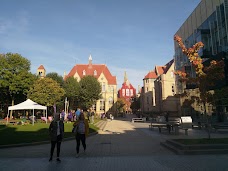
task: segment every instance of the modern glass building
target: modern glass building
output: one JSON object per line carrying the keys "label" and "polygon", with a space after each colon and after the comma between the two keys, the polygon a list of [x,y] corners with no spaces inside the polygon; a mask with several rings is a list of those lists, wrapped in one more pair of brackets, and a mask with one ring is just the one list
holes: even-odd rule
{"label": "modern glass building", "polygon": [[[206,61],[213,59],[218,59],[225,58],[225,66],[225,72],[226,70],[225,77],[226,78],[222,85],[228,84],[228,69],[227,71],[228,64],[227,59],[228,61],[228,0],[202,0],[175,34],[181,37],[187,48],[192,47],[195,43],[200,41],[204,43],[204,48],[199,51],[199,55]],[[178,44],[176,42],[174,43],[175,49],[175,53],[174,57],[175,61],[175,70],[180,70],[185,69],[186,72],[194,76],[194,72],[188,59],[182,52]],[[177,93],[180,93],[182,87],[180,83],[176,82]]]}

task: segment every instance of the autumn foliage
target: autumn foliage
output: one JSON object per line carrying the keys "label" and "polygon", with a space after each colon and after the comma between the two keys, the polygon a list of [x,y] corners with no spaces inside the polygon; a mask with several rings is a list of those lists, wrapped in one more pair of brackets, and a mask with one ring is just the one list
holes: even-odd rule
{"label": "autumn foliage", "polygon": [[176,36],[175,34],[174,39],[178,44],[181,48],[183,53],[187,56],[192,65],[195,69],[196,74],[196,78],[191,78],[187,75],[185,71],[176,71],[175,74],[180,76],[181,80],[183,81],[187,81],[196,83],[199,87],[203,80],[204,84],[204,87],[206,82],[208,85],[209,86],[213,86],[217,79],[218,80],[224,78],[224,62],[223,60],[217,61],[213,60],[211,61],[209,66],[206,67],[204,66],[202,58],[199,56],[198,51],[205,45],[201,42],[197,42],[196,44],[189,48],[186,48],[181,38],[177,34]]}
{"label": "autumn foliage", "polygon": [[[198,51],[205,45],[201,42],[199,42],[189,48],[186,48],[182,41],[182,40],[179,36],[175,35],[174,40],[176,40],[180,47],[181,47],[182,51],[188,58],[192,65],[195,69],[196,75],[196,77],[191,77],[184,71],[176,71],[175,74],[179,76],[179,81],[184,82],[187,84],[193,84],[195,85],[197,89],[196,89],[198,96],[191,96],[191,99],[195,99],[199,103],[203,103],[205,107],[206,103],[212,103],[213,98],[213,94],[209,91],[215,85],[217,81],[223,79],[224,77],[224,62],[223,60],[217,61],[213,60],[206,66],[204,66],[202,58],[199,56]],[[184,96],[189,96],[189,92],[188,94],[186,90],[181,94],[184,94]],[[191,103],[193,103],[193,100],[191,100]]]}

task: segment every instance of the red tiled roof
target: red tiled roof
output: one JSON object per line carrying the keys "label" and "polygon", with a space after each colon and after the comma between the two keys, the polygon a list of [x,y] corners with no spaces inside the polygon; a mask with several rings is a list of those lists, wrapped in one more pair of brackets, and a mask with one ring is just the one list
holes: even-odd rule
{"label": "red tiled roof", "polygon": [[[75,75],[76,72],[80,77],[81,79],[84,75],[83,74],[83,70],[85,70],[86,74],[87,75],[91,75],[95,77],[95,78],[99,78],[102,72],[104,74],[108,82],[108,84],[115,85],[117,84],[116,77],[117,76],[112,76],[112,75],[106,65],[102,64],[78,64],[74,66],[70,72],[65,78],[70,77]],[[94,72],[96,69],[97,75],[94,75]]]}
{"label": "red tiled roof", "polygon": [[43,65],[41,65],[37,68],[40,69],[45,69]]}
{"label": "red tiled roof", "polygon": [[122,85],[122,89],[123,88],[135,89],[130,82],[128,85],[125,81]]}
{"label": "red tiled roof", "polygon": [[174,59],[172,59],[172,60],[168,62],[165,66],[155,66],[156,73],[159,75],[161,75],[167,72],[173,63],[174,61]]}
{"label": "red tiled roof", "polygon": [[155,68],[158,75],[161,75],[166,72],[165,71],[166,66],[156,66]]}
{"label": "red tiled roof", "polygon": [[157,74],[153,71],[151,71],[143,78],[146,79],[156,79],[157,78]]}

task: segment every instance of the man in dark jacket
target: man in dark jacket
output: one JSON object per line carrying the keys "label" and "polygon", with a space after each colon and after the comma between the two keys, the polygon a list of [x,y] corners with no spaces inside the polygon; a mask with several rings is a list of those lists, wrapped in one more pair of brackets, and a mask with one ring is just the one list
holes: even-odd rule
{"label": "man in dark jacket", "polygon": [[50,157],[49,161],[52,161],[54,151],[56,143],[57,145],[57,159],[55,159],[59,162],[61,162],[60,158],[59,160],[60,150],[61,142],[64,136],[64,125],[63,120],[60,120],[60,116],[59,114],[55,114],[54,119],[51,123],[49,127],[49,133],[51,141],[51,146]]}

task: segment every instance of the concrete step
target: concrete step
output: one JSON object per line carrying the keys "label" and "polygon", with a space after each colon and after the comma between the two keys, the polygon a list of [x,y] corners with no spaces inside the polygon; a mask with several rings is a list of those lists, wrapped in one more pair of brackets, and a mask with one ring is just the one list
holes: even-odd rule
{"label": "concrete step", "polygon": [[185,150],[184,149],[183,154],[190,155],[195,155],[210,154],[228,154],[228,149],[202,149],[200,150]]}
{"label": "concrete step", "polygon": [[228,149],[228,144],[208,144],[192,145],[185,145],[177,142],[173,140],[169,140],[165,141],[169,144],[170,144],[179,149],[184,150],[202,150],[206,149],[204,150],[209,149]]}
{"label": "concrete step", "polygon": [[107,121],[103,120],[100,121],[95,124],[93,124],[101,130],[105,130],[104,129],[107,123]]}
{"label": "concrete step", "polygon": [[166,142],[160,142],[160,145],[168,149],[176,154],[183,154],[181,153],[182,151],[171,144],[170,144]]}
{"label": "concrete step", "polygon": [[179,148],[181,147],[177,145],[171,141],[165,141],[167,142],[162,142],[159,144],[166,148],[172,151],[176,154],[183,155],[195,155],[212,154],[228,154],[228,148],[216,148],[216,145],[214,145],[214,149],[212,145],[211,148],[198,148],[197,146],[197,149],[193,147],[183,148]]}

